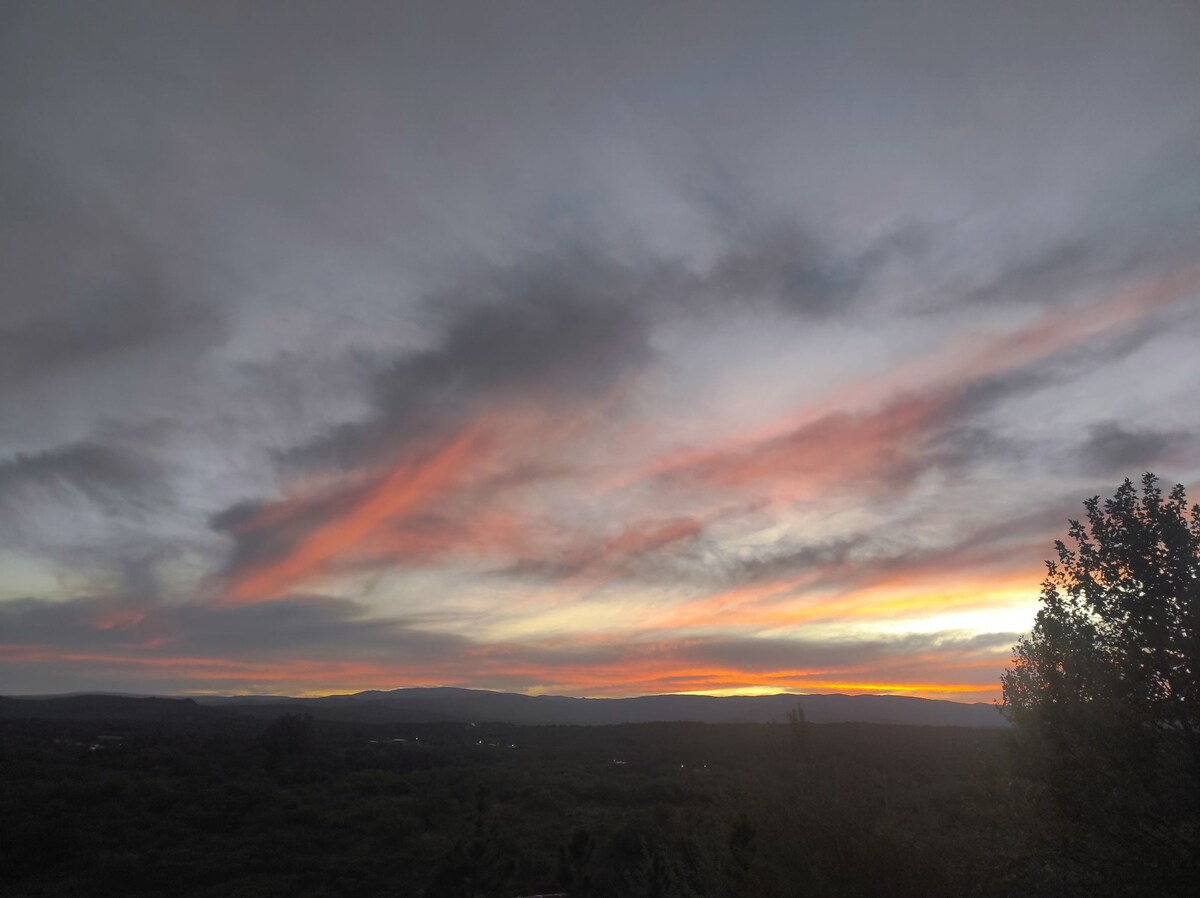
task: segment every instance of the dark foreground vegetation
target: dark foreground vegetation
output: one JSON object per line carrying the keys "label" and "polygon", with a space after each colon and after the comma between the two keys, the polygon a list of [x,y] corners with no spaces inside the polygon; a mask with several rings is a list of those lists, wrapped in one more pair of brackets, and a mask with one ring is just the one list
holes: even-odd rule
{"label": "dark foreground vegetation", "polygon": [[1182,484],[1164,494],[1152,472],[1145,474],[1139,490],[1128,478],[1109,500],[1094,497],[1084,502],[1086,518],[1071,521],[1067,541],[1058,541],[1043,584],[1042,603],[1032,633],[1015,645],[1013,666],[1003,675],[1003,707],[1014,724],[1016,766],[1041,811],[1035,825],[1072,860],[1076,888],[1141,895],[1200,894],[1200,504],[1189,507]]}
{"label": "dark foreground vegetation", "polygon": [[289,715],[274,722],[234,717],[168,722],[9,720],[0,722],[0,890],[6,896],[155,895],[234,896],[514,896],[560,891],[575,896],[816,896],[1057,894],[1054,878],[1021,834],[1019,798],[1007,772],[1006,733],[1002,730],[805,723],[797,717],[776,724],[716,725],[678,723],[582,727],[445,724],[342,724]]}

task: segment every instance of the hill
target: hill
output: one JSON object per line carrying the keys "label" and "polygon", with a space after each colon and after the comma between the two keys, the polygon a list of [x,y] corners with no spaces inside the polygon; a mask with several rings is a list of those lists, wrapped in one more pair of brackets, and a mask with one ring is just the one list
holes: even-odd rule
{"label": "hill", "polygon": [[200,703],[255,716],[276,715],[288,711],[309,713],[319,719],[373,722],[420,722],[455,721],[582,725],[683,721],[714,723],[762,723],[786,719],[788,713],[799,706],[813,723],[842,723],[855,722],[943,726],[1002,727],[1008,725],[992,704],[969,704],[902,696],[789,694],[726,697],[691,695],[656,695],[627,698],[578,698],[562,696],[536,696],[448,687],[372,691],[307,699],[264,699],[257,697],[199,697]]}
{"label": "hill", "polygon": [[94,694],[77,694],[62,696],[13,698],[0,696],[0,719],[100,720],[145,721],[172,721],[205,720],[225,716],[219,709],[204,706],[189,698],[142,697]]}
{"label": "hill", "polygon": [[449,687],[429,687],[366,692],[310,698],[275,696],[209,696],[194,698],[141,697],[93,694],[41,697],[0,698],[0,718],[166,720],[200,719],[231,714],[244,717],[273,718],[285,713],[308,713],[317,719],[372,723],[491,722],[531,725],[595,725],[687,721],[709,723],[762,723],[786,720],[788,714],[799,706],[812,723],[861,723],[980,727],[1005,727],[1007,722],[990,703],[969,704],[902,696],[787,694],[725,697],[692,695],[655,695],[627,698],[579,698],[563,696],[537,696]]}

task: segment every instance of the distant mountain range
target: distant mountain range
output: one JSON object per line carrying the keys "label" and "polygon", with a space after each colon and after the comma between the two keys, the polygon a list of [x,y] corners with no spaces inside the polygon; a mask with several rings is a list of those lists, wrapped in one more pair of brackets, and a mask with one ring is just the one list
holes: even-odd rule
{"label": "distant mountain range", "polygon": [[178,721],[219,718],[223,716],[219,709],[199,705],[194,700],[162,697],[144,697],[102,694],[75,694],[70,695],[39,697],[0,697],[0,719],[20,719],[25,718],[74,720]]}
{"label": "distant mountain range", "polygon": [[0,698],[0,718],[115,719],[198,719],[231,714],[239,716],[274,717],[284,713],[307,713],[318,719],[376,723],[457,722],[503,722],[517,724],[595,725],[676,721],[719,723],[761,723],[786,720],[789,712],[799,707],[812,723],[864,723],[978,727],[1005,727],[1007,723],[994,706],[900,696],[858,695],[776,695],[721,697],[694,695],[655,695],[630,698],[578,698],[562,696],[536,696],[448,687],[412,688],[310,698],[274,696],[215,696],[190,699],[87,694],[40,697]]}

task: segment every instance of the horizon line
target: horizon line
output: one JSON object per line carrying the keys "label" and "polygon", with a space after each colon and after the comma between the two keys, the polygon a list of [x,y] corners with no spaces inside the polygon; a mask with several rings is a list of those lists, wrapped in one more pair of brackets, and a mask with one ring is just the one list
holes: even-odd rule
{"label": "horizon line", "polygon": [[745,698],[765,698],[783,696],[805,697],[884,698],[904,698],[930,702],[944,702],[966,705],[985,705],[998,706],[998,700],[986,701],[959,701],[949,698],[934,698],[894,692],[792,692],[788,691],[744,693],[680,692],[643,693],[617,696],[577,695],[549,692],[531,693],[443,684],[404,686],[387,689],[367,689],[350,692],[312,693],[295,695],[276,693],[230,693],[208,692],[176,693],[139,693],[119,691],[84,690],[50,693],[26,693],[22,694],[0,693],[0,697],[19,700],[38,700],[92,696],[131,698],[194,699],[216,698],[233,699],[252,699],[256,698],[300,701],[340,697],[351,697],[371,692],[388,693],[410,690],[433,690],[442,689],[536,698],[564,698],[595,701],[621,701],[645,698],[669,697],[730,699]]}

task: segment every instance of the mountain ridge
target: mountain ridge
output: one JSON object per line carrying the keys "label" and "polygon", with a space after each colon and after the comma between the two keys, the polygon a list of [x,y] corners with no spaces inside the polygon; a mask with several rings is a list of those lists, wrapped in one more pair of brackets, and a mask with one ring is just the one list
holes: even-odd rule
{"label": "mountain ridge", "polygon": [[[709,723],[765,723],[784,720],[798,707],[811,723],[864,723],[1002,728],[1009,725],[994,705],[906,696],[784,693],[756,696],[714,696],[687,694],[663,694],[616,698],[601,698],[524,694],[453,687],[406,687],[313,697],[265,696],[119,696],[73,692],[70,696],[10,697],[0,700],[0,717],[35,716],[114,716],[124,707],[138,718],[157,711],[170,715],[217,712],[253,717],[271,717],[286,713],[309,713],[316,719],[382,723],[453,722],[497,722],[528,725],[597,725],[685,721]],[[149,700],[169,704],[144,704]]]}

